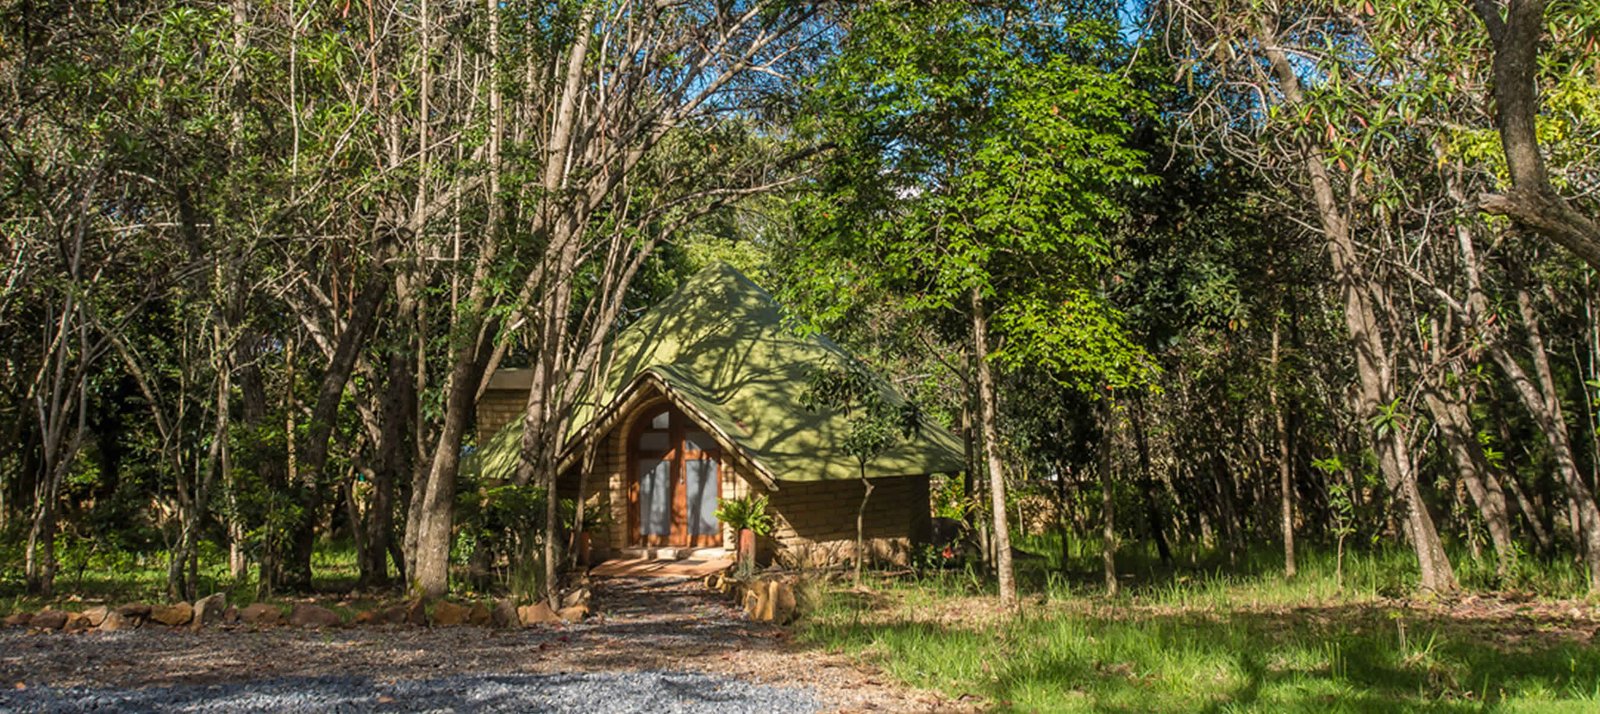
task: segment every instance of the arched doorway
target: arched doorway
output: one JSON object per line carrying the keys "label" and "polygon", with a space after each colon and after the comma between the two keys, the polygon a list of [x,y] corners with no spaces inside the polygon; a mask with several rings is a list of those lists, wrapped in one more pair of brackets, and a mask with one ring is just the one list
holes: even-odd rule
{"label": "arched doorway", "polygon": [[631,545],[642,547],[713,547],[721,544],[721,527],[714,514],[721,494],[720,451],[708,433],[692,422],[679,410],[666,403],[644,409],[629,435],[629,540]]}

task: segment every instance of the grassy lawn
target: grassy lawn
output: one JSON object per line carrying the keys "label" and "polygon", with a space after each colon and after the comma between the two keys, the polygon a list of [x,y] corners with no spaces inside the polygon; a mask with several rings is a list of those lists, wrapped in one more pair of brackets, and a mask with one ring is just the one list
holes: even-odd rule
{"label": "grassy lawn", "polygon": [[[57,596],[47,600],[23,594],[20,562],[10,577],[0,578],[0,612],[35,611],[48,604],[68,610],[78,610],[88,603],[166,602],[167,557],[164,553],[97,552],[93,553],[68,552],[63,554],[56,582]],[[318,542],[312,556],[313,588],[316,593],[333,594],[350,592],[359,576],[354,549],[348,542]],[[224,553],[206,547],[202,552],[199,580],[200,595],[226,591],[230,603],[241,606],[257,600],[256,568],[253,563],[242,579],[231,578]]]}
{"label": "grassy lawn", "polygon": [[1020,616],[998,612],[993,597],[973,578],[950,574],[881,583],[870,589],[833,592],[801,627],[800,641],[820,648],[857,654],[908,684],[954,696],[975,695],[999,709],[1026,711],[1190,712],[1195,711],[1330,712],[1409,711],[1600,711],[1600,642],[1592,642],[1600,622],[1593,604],[1529,596],[1482,598],[1470,596],[1448,602],[1401,601],[1384,596],[1376,587],[1400,558],[1372,554],[1347,563],[1347,587],[1339,588],[1327,559],[1311,558],[1293,583],[1273,574],[1197,577],[1172,573],[1130,581],[1131,593],[1110,599],[1085,586],[1042,574],[1044,563],[1034,563]]}

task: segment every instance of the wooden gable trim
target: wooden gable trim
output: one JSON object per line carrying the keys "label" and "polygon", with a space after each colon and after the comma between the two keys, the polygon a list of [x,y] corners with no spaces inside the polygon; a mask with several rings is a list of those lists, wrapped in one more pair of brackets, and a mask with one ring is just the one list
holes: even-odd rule
{"label": "wooden gable trim", "polygon": [[646,387],[652,387],[669,403],[696,421],[718,444],[726,458],[752,472],[767,490],[775,492],[779,490],[776,478],[766,466],[751,456],[716,423],[690,400],[683,398],[671,384],[653,371],[645,370],[591,421],[581,429],[568,444],[558,470],[565,471],[577,462],[585,445],[592,439],[601,438],[637,411],[657,401]]}

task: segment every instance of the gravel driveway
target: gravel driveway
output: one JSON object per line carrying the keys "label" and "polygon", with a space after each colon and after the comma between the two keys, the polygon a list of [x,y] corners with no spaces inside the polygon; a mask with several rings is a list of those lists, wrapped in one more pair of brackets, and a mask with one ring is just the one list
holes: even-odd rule
{"label": "gravel driveway", "polygon": [[951,704],[888,684],[877,671],[840,656],[793,646],[785,629],[749,622],[725,601],[686,578],[596,579],[597,615],[577,625],[507,630],[378,626],[317,631],[284,627],[256,631],[211,629],[198,633],[154,627],[119,633],[29,634],[20,629],[0,629],[0,711],[261,712],[297,711],[536,712],[691,712],[935,711]]}
{"label": "gravel driveway", "polygon": [[349,677],[283,678],[210,685],[180,685],[139,689],[35,688],[0,695],[0,709],[24,712],[294,712],[317,711],[360,712],[663,712],[810,712],[822,706],[807,690],[754,684],[724,676],[644,671],[603,673],[464,675],[380,684],[370,679]]}

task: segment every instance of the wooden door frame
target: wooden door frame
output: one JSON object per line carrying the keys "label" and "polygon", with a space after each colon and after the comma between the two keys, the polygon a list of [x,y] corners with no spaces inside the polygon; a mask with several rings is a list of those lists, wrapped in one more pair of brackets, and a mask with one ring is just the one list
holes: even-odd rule
{"label": "wooden door frame", "polygon": [[[628,512],[628,536],[626,541],[630,547],[713,547],[722,543],[721,523],[714,534],[692,535],[688,534],[687,463],[692,460],[708,460],[716,465],[716,498],[722,498],[725,467],[720,448],[714,451],[691,451],[685,448],[688,427],[692,422],[696,429],[710,437],[711,433],[675,405],[662,398],[642,405],[628,423],[623,446],[626,451]],[[649,425],[663,410],[669,414],[668,449],[659,455],[651,454],[650,458],[670,463],[669,489],[672,497],[669,534],[665,536],[646,536],[641,533],[641,521],[639,491],[641,456],[638,446],[639,435],[650,430]]]}

